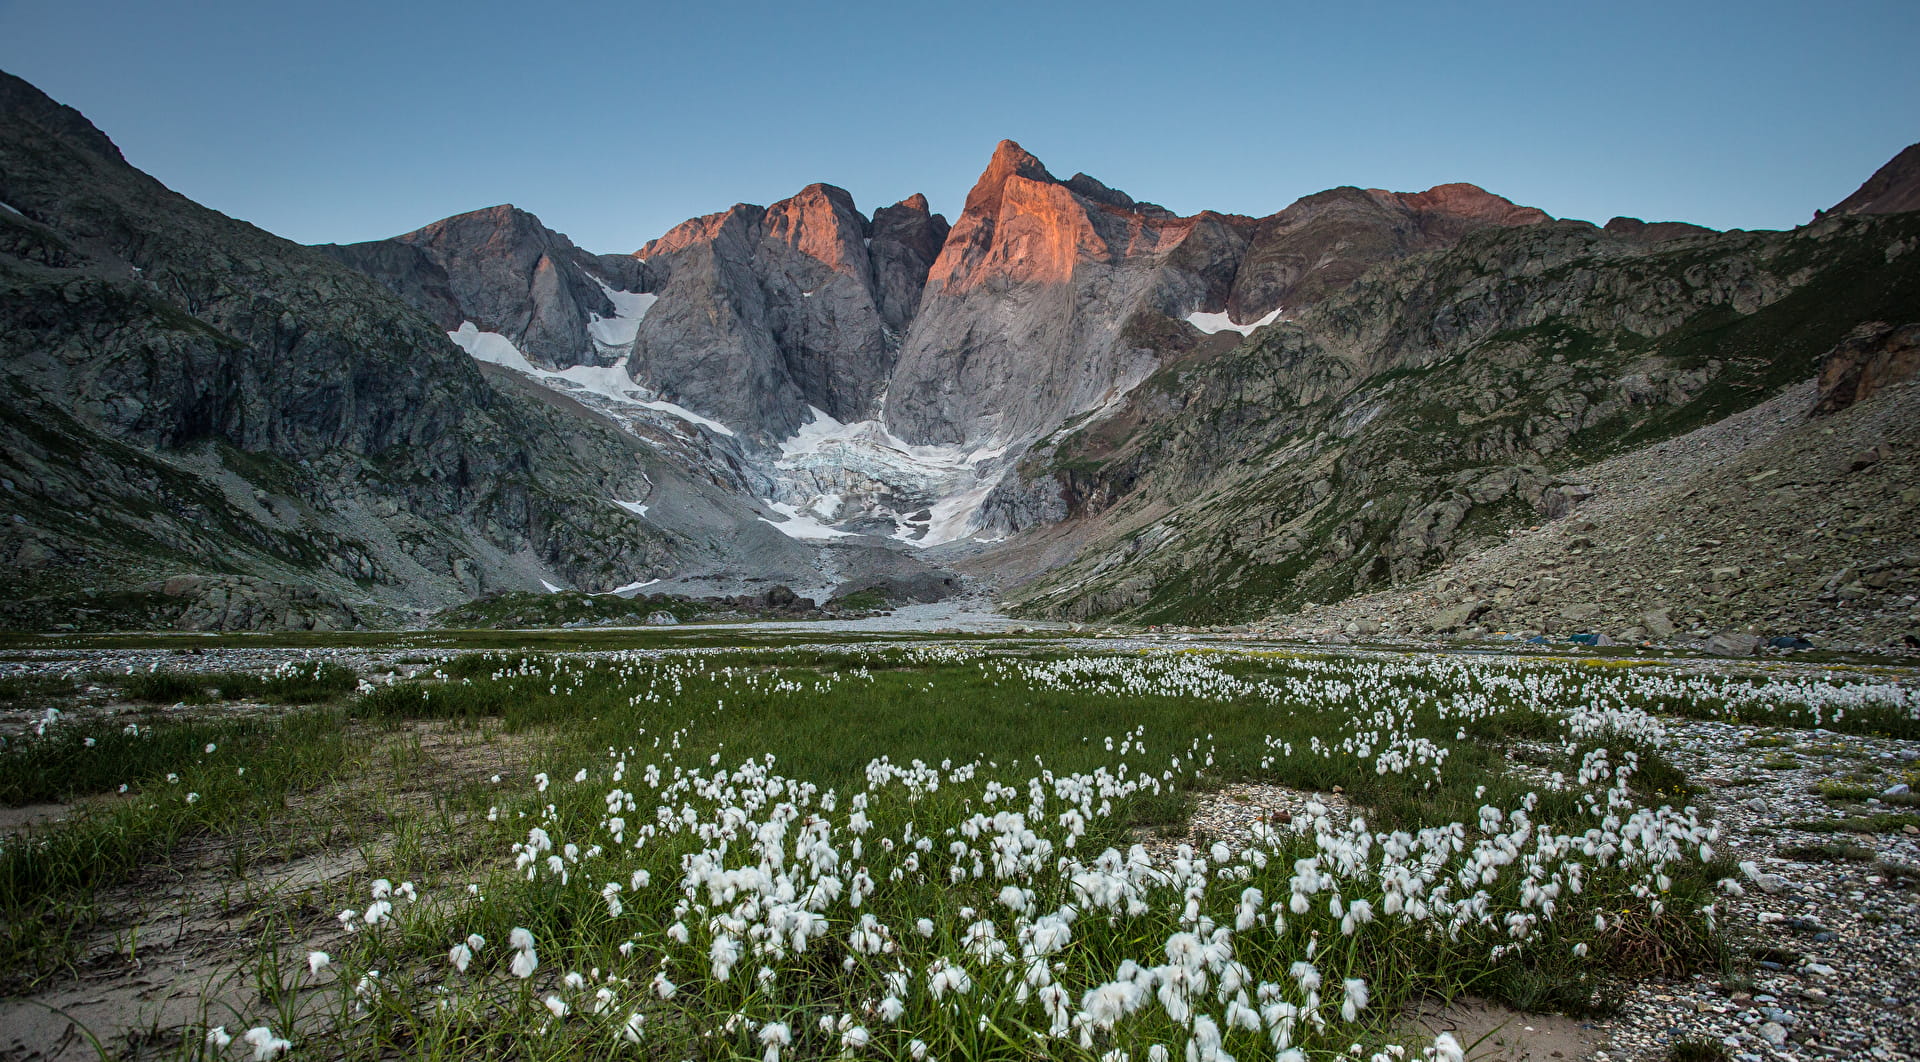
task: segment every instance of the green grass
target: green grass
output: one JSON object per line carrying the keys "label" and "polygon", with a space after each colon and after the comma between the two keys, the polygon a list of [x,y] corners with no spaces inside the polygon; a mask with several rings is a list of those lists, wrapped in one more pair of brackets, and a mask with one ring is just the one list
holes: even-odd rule
{"label": "green grass", "polygon": [[53,827],[8,839],[0,849],[0,971],[0,985],[28,983],[73,960],[94,918],[98,895],[166,862],[169,854],[191,838],[271,831],[290,793],[325,782],[348,755],[338,713],[309,710],[274,720],[164,724],[132,734],[118,727],[91,725],[55,728],[39,739],[17,743],[0,752],[0,792],[9,804],[96,796],[78,806],[73,817]]}
{"label": "green grass", "polygon": [[290,665],[275,673],[151,671],[121,677],[95,676],[100,681],[117,681],[131,700],[155,704],[176,703],[201,704],[216,700],[265,700],[280,704],[307,705],[335,700],[356,687],[359,676],[350,668],[323,662]]}
{"label": "green grass", "polygon": [[1724,1043],[1710,1038],[1694,1036],[1677,1041],[1669,1048],[1665,1057],[1667,1062],[1728,1062],[1732,1057],[1731,1051]]}
{"label": "green grass", "polygon": [[[648,1058],[759,1056],[763,1045],[719,1030],[728,1013],[796,1021],[795,1057],[838,1054],[838,1036],[819,1033],[818,1015],[853,1014],[876,1033],[876,1055],[905,1054],[905,1034],[874,1018],[875,981],[898,960],[916,977],[903,1021],[945,1058],[1034,1058],[1034,1012],[976,963],[976,989],[956,1011],[924,995],[929,959],[966,954],[965,929],[985,911],[1012,945],[1024,923],[998,904],[1009,880],[1034,890],[1038,912],[1078,903],[1071,944],[1056,960],[1075,1001],[1127,959],[1164,962],[1160,942],[1183,926],[1164,892],[1138,915],[1109,918],[1076,899],[1059,861],[1183,832],[1194,805],[1239,782],[1342,795],[1365,820],[1370,854],[1451,828],[1465,845],[1594,829],[1606,810],[1605,782],[1574,779],[1599,756],[1598,780],[1631,762],[1631,803],[1677,816],[1696,790],[1631,711],[1574,734],[1569,710],[1620,702],[1640,671],[1568,662],[1385,654],[1367,658],[1203,650],[1081,656],[1000,639],[963,649],[932,641],[889,648],[770,643],[708,653],[582,657],[537,637],[508,652],[405,651],[426,676],[343,697],[337,704],[234,719],[153,719],[138,735],[101,722],[64,722],[3,752],[9,799],[76,801],[76,816],[0,846],[0,967],[31,983],[73,961],[106,910],[189,852],[232,849],[238,881],[248,853],[269,840],[287,852],[324,850],[339,792],[357,793],[351,833],[368,870],[293,899],[244,898],[264,929],[250,958],[275,1027],[319,1052],[354,1057],[528,1053],[542,1057],[601,1057],[635,1007],[649,1015]],[[1451,935],[1388,916],[1382,880],[1342,871],[1341,903],[1373,903],[1376,920],[1348,933],[1322,891],[1304,912],[1285,907],[1297,861],[1332,858],[1312,833],[1281,836],[1237,877],[1209,877],[1198,899],[1225,926],[1244,888],[1260,888],[1283,921],[1234,933],[1237,962],[1282,987],[1310,947],[1336,1001],[1343,976],[1364,978],[1373,1000],[1355,1023],[1299,1033],[1313,1051],[1382,1043],[1413,999],[1471,993],[1519,1006],[1595,1015],[1612,1007],[1617,977],[1730,969],[1734,954],[1699,913],[1733,863],[1685,845],[1663,864],[1659,890],[1628,868],[1592,865],[1527,947],[1511,951],[1505,923],[1467,922]],[[706,941],[729,904],[675,884],[737,807],[758,822],[781,800],[796,806],[781,849],[792,867],[803,823],[826,823],[844,874],[869,866],[877,889],[858,910],[829,904],[830,932],[806,951],[756,958],[725,980],[707,970]],[[1059,839],[1069,779],[1151,778],[1155,784],[1089,800],[1085,835],[1010,879],[991,871],[948,880],[949,846],[1017,811],[1037,835]],[[491,734],[497,783],[445,778],[422,733]],[[393,923],[339,936],[333,914],[366,909],[371,878],[416,882],[422,898],[398,904]],[[1518,874],[1497,872],[1466,884],[1500,912],[1529,911]],[[862,913],[893,927],[900,950],[885,957],[850,952],[847,934]],[[621,1006],[598,1019],[558,977],[598,969]],[[112,679],[205,697],[229,676],[158,672]],[[1183,1042],[1166,1018],[1148,1015],[1097,1048]],[[319,935],[336,961],[317,992],[294,991],[307,941]],[[514,927],[539,940],[541,969],[527,982],[506,973]],[[551,837],[559,869],[513,862],[535,826]],[[489,940],[466,975],[447,969],[447,948],[476,931]],[[392,780],[434,778],[423,807],[381,799]],[[878,758],[941,783],[923,791],[875,773]],[[906,873],[908,824],[932,841],[922,866]],[[730,840],[725,866],[755,867],[755,841]],[[384,970],[382,991],[357,999],[350,988],[368,969]],[[672,1001],[642,990],[657,972],[681,985]],[[871,825],[857,850],[849,812],[857,797]],[[554,993],[575,1010],[556,1024],[540,1001]],[[1071,1041],[1047,1041],[1045,1054],[1080,1057]],[[695,936],[683,950],[667,934],[678,922]]]}
{"label": "green grass", "polygon": [[579,625],[612,624],[640,625],[654,613],[667,612],[682,624],[707,617],[714,610],[705,604],[671,596],[640,594],[630,598],[612,594],[587,594],[572,590],[549,593],[515,592],[497,593],[445,609],[435,615],[434,622],[440,627],[466,629],[503,629],[557,627],[570,623]]}
{"label": "green grass", "polygon": [[837,610],[853,612],[864,612],[885,611],[893,606],[878,588],[866,588],[833,600],[830,604]]}
{"label": "green grass", "polygon": [[1826,779],[1815,784],[1813,791],[1826,800],[1833,802],[1847,802],[1862,801],[1878,795],[1879,789],[1870,785],[1836,779]]}
{"label": "green grass", "polygon": [[1876,813],[1834,819],[1810,820],[1788,823],[1788,828],[1825,833],[1843,832],[1861,834],[1901,833],[1907,826],[1920,827],[1920,814],[1906,813]]}
{"label": "green grass", "polygon": [[1784,858],[1801,862],[1871,862],[1877,857],[1871,848],[1846,842],[1833,841],[1814,844],[1798,845],[1782,849],[1780,853]]}

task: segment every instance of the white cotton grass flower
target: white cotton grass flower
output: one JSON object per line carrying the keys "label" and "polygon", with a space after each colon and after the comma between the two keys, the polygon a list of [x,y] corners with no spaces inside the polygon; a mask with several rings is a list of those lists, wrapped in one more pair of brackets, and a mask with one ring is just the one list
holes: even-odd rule
{"label": "white cotton grass flower", "polygon": [[779,1062],[781,1051],[792,1043],[791,1028],[785,1022],[769,1022],[761,1027],[757,1035],[765,1050],[762,1062]]}
{"label": "white cotton grass flower", "polygon": [[565,1018],[570,1011],[570,1007],[565,1001],[554,995],[548,995],[543,1002],[546,1009],[550,1011],[555,1018]]}
{"label": "white cotton grass flower", "polygon": [[327,952],[315,950],[309,952],[307,956],[307,962],[311,974],[316,976],[331,964],[332,958]]}
{"label": "white cotton grass flower", "polygon": [[257,1062],[269,1062],[288,1052],[292,1046],[290,1041],[276,1036],[269,1026],[258,1026],[248,1030],[244,1036],[245,1041],[253,1047],[253,1059]]}
{"label": "white cotton grass flower", "polygon": [[510,943],[516,953],[510,965],[510,972],[516,977],[523,980],[530,978],[540,965],[534,947],[534,940],[530,931],[522,927],[514,927],[510,934]]}
{"label": "white cotton grass flower", "polygon": [[644,1033],[645,1016],[640,1011],[633,1011],[621,1027],[621,1037],[630,1044],[636,1044],[640,1043]]}
{"label": "white cotton grass flower", "polygon": [[1344,981],[1345,996],[1341,1011],[1343,1020],[1350,1023],[1356,1022],[1360,1010],[1366,1007],[1369,996],[1367,983],[1362,979],[1350,978]]}
{"label": "white cotton grass flower", "polygon": [[1433,1046],[1433,1056],[1434,1062],[1465,1062],[1465,1051],[1452,1033],[1442,1032],[1435,1039]]}
{"label": "white cotton grass flower", "polygon": [[205,1039],[206,1044],[218,1050],[226,1049],[232,1042],[233,1038],[226,1030],[224,1026],[216,1026],[208,1029]]}
{"label": "white cotton grass flower", "polygon": [[465,943],[460,943],[453,946],[448,953],[448,962],[460,973],[465,973],[472,961],[473,955],[471,947]]}

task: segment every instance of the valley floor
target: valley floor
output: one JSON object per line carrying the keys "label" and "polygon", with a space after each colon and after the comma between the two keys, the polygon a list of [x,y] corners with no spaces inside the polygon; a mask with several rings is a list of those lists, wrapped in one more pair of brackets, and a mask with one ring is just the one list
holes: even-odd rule
{"label": "valley floor", "polygon": [[[440,632],[297,650],[174,637],[152,647],[0,651],[0,949],[6,1058],[269,1056],[282,1038],[299,1054],[590,1057],[621,1049],[647,1057],[1128,1057],[1269,1057],[1288,1046],[1329,1060],[1353,1045],[1493,1059],[1920,1058],[1920,814],[1920,672],[1910,667],[1672,658],[1581,658],[1084,638],[1034,629],[933,639],[819,625],[565,634],[575,640],[485,651]],[[1001,621],[948,609],[941,627]]]}

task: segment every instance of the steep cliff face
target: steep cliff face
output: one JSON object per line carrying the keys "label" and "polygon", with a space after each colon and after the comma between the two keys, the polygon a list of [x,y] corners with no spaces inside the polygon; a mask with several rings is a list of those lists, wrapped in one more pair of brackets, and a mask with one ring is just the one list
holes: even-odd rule
{"label": "steep cliff face", "polygon": [[897,346],[915,317],[929,272],[951,231],[945,217],[931,213],[925,196],[916,194],[903,201],[874,212],[869,248],[875,297],[891,345]]}
{"label": "steep cliff face", "polygon": [[[630,367],[634,379],[675,401],[766,442],[786,437],[809,419],[809,405],[845,420],[860,420],[872,410],[893,364],[873,261],[866,243],[869,225],[844,190],[817,183],[767,208],[745,205],[684,223],[637,252],[663,280],[658,301],[641,324]],[[916,279],[899,238],[913,239],[902,217],[885,251],[896,313]]]}
{"label": "steep cliff face", "polygon": [[1153,370],[1153,353],[1122,342],[1127,323],[1141,307],[1168,309],[1183,295],[1197,301],[1199,281],[1158,276],[1165,259],[1199,226],[1216,227],[1217,220],[1178,219],[1164,211],[1119,205],[1130,201],[1082,177],[1079,190],[1052,177],[1039,161],[1009,140],[998,147],[930,271],[920,309],[891,380],[886,415],[888,429],[913,443],[1023,445],[1078,413],[1106,402]]}
{"label": "steep cliff face", "polygon": [[650,291],[650,277],[643,262],[625,256],[588,254],[526,212],[507,204],[451,217],[391,239],[350,245],[323,245],[316,249],[379,279],[451,333],[470,321],[479,330],[508,337],[531,361],[548,368],[607,363],[631,340],[591,327],[621,317],[611,293]]}

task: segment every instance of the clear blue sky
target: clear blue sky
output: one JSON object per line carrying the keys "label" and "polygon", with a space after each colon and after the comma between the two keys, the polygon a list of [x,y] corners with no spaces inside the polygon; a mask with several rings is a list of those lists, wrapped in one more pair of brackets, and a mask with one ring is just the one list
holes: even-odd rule
{"label": "clear blue sky", "polygon": [[922,191],[951,218],[999,138],[1018,139],[1062,177],[1079,170],[1176,210],[1268,214],[1302,195],[1344,183],[1412,191],[1463,179],[1558,215],[1600,221],[1617,214],[1744,228],[1790,227],[1843,197],[1920,132],[1920,2],[1908,0],[1447,3],[1046,3],[814,3],[357,0],[0,0],[0,65],[86,113],[140,167],[198,201],[304,243],[390,236],[453,213],[513,201],[593,251],[629,251],[683,219],[743,202],[770,203],[815,180],[846,186],[865,211]]}

